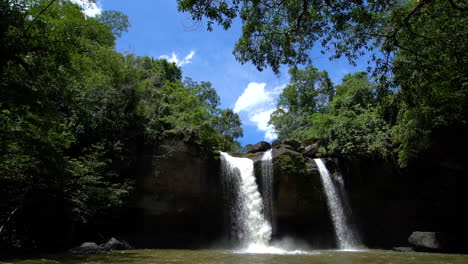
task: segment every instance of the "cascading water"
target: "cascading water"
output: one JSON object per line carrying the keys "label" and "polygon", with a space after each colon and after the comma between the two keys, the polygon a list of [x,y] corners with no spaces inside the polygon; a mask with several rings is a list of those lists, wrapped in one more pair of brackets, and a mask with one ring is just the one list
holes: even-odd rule
{"label": "cascading water", "polygon": [[269,221],[272,226],[272,229],[274,229],[274,221],[272,213],[273,207],[273,173],[272,152],[272,148],[263,154],[261,162],[262,180],[262,191],[264,203],[264,214],[265,218]]}
{"label": "cascading water", "polygon": [[[316,254],[305,251],[294,249],[296,247],[293,241],[276,242],[276,246],[270,246],[269,243],[271,238],[272,230],[271,224],[263,214],[263,202],[259,192],[254,173],[254,162],[250,159],[233,157],[227,153],[221,151],[221,162],[223,185],[224,192],[227,197],[226,201],[230,209],[230,216],[228,220],[230,232],[240,243],[240,253],[273,254]],[[263,158],[270,163],[263,171],[268,172],[268,180],[267,184],[262,183],[263,188],[269,188],[266,193],[270,193],[269,197],[264,196],[270,209],[269,213],[271,217],[272,175],[271,151],[264,154]],[[263,177],[264,181],[267,177]]]}
{"label": "cascading water", "polygon": [[232,207],[231,217],[233,222],[231,225],[234,230],[230,230],[236,235],[240,242],[242,247],[248,250],[258,248],[266,248],[271,237],[271,227],[270,222],[266,221],[262,213],[263,206],[261,197],[255,180],[254,171],[254,166],[253,161],[247,158],[239,158],[233,157],[226,153],[221,152],[221,158],[223,173],[224,185],[227,190],[235,194],[235,203]]}
{"label": "cascading water", "polygon": [[[336,235],[340,249],[346,249],[344,250],[354,249],[362,247],[360,240],[357,234],[353,229],[349,223],[345,211],[343,207],[344,204],[340,196],[335,187],[327,169],[322,159],[314,159],[314,160],[318,167],[325,192],[327,198],[327,202],[334,226]],[[342,187],[344,190],[344,186],[339,186]]]}

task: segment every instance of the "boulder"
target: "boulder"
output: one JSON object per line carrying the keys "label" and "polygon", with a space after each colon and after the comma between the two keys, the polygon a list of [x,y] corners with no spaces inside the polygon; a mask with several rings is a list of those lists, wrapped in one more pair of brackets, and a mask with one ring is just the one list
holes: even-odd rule
{"label": "boulder", "polygon": [[118,240],[114,238],[110,238],[103,246],[112,250],[129,250],[134,248],[130,245],[130,244],[123,240]]}
{"label": "boulder", "polygon": [[291,146],[287,145],[280,145],[278,148],[274,148],[272,152],[272,156],[274,161],[278,156],[284,155],[297,156],[302,156],[301,153],[298,152],[293,150]]}
{"label": "boulder", "polygon": [[286,139],[282,141],[283,146],[284,145],[288,145],[292,147],[292,149],[298,151],[301,146],[301,143],[296,140],[292,139]]}
{"label": "boulder", "polygon": [[292,139],[285,139],[283,140],[277,140],[273,141],[272,146],[272,147],[277,148],[279,148],[287,146],[287,148],[288,148],[295,151],[301,151],[301,143],[296,140]]}
{"label": "boulder", "polygon": [[282,140],[277,140],[279,139],[275,140],[272,142],[272,147],[275,148],[279,148],[282,144]]}
{"label": "boulder", "polygon": [[79,254],[98,254],[107,253],[111,251],[111,250],[112,249],[100,246],[93,242],[86,242],[80,245],[80,246],[69,250],[70,253]]}
{"label": "boulder", "polygon": [[418,249],[423,250],[435,251],[443,249],[443,244],[438,238],[438,234],[435,232],[422,232],[416,231],[412,233],[408,239],[408,242],[412,245]]}
{"label": "boulder", "polygon": [[266,151],[271,148],[271,146],[268,142],[262,141],[254,145],[249,144],[247,145],[246,146],[246,152],[249,153],[254,153]]}
{"label": "boulder", "polygon": [[311,158],[316,158],[316,154],[318,153],[319,149],[319,145],[318,143],[314,143],[314,144],[309,145],[305,147],[303,151],[301,153],[305,156]]}

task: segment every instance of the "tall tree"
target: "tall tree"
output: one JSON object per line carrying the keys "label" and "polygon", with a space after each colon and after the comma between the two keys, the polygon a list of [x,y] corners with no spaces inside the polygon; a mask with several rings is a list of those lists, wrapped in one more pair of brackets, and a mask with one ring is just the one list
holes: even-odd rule
{"label": "tall tree", "polygon": [[300,69],[295,67],[289,70],[290,78],[290,83],[284,89],[280,95],[276,111],[272,113],[270,122],[275,128],[280,138],[295,137],[299,136],[297,132],[305,129],[309,124],[306,118],[312,113],[324,111],[326,106],[332,99],[335,93],[333,85],[326,71],[318,71],[318,69],[312,66],[309,66],[304,69]]}

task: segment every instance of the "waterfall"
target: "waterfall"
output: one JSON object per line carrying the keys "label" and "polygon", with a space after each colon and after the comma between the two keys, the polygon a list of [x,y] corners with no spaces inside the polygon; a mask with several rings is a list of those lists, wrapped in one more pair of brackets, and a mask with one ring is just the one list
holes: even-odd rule
{"label": "waterfall", "polygon": [[236,235],[242,246],[246,248],[250,248],[267,247],[269,241],[271,237],[271,225],[264,217],[262,213],[263,206],[262,201],[254,175],[254,166],[253,161],[247,158],[238,158],[230,156],[229,153],[221,152],[221,163],[223,174],[224,188],[235,197],[231,209],[231,232]]}
{"label": "waterfall", "polygon": [[[324,163],[322,159],[314,159],[314,160],[318,167],[320,173],[321,179],[325,192],[327,198],[327,202],[334,226],[335,231],[338,243],[340,249],[354,249],[362,246],[359,238],[357,234],[349,223],[347,214],[345,213],[344,206],[349,203],[346,201],[343,202],[342,198],[346,200],[346,195],[338,193],[337,189],[334,184]],[[340,189],[344,190],[344,183],[340,177],[339,179]]]}
{"label": "waterfall", "polygon": [[274,229],[274,224],[272,211],[273,209],[273,173],[272,152],[272,148],[263,154],[261,162],[262,180],[262,191],[264,203],[264,217],[269,221],[272,226],[272,229]]}

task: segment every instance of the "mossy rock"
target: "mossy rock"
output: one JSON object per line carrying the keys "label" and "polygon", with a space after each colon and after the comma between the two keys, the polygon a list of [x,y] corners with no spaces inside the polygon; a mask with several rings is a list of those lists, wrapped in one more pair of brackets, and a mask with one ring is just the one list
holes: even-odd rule
{"label": "mossy rock", "polygon": [[281,184],[281,180],[286,177],[294,182],[296,186],[296,190],[299,198],[313,204],[317,204],[321,199],[322,189],[320,180],[309,160],[300,155],[292,155],[289,153],[285,153],[285,154],[278,156],[274,159],[274,167],[275,183]]}

